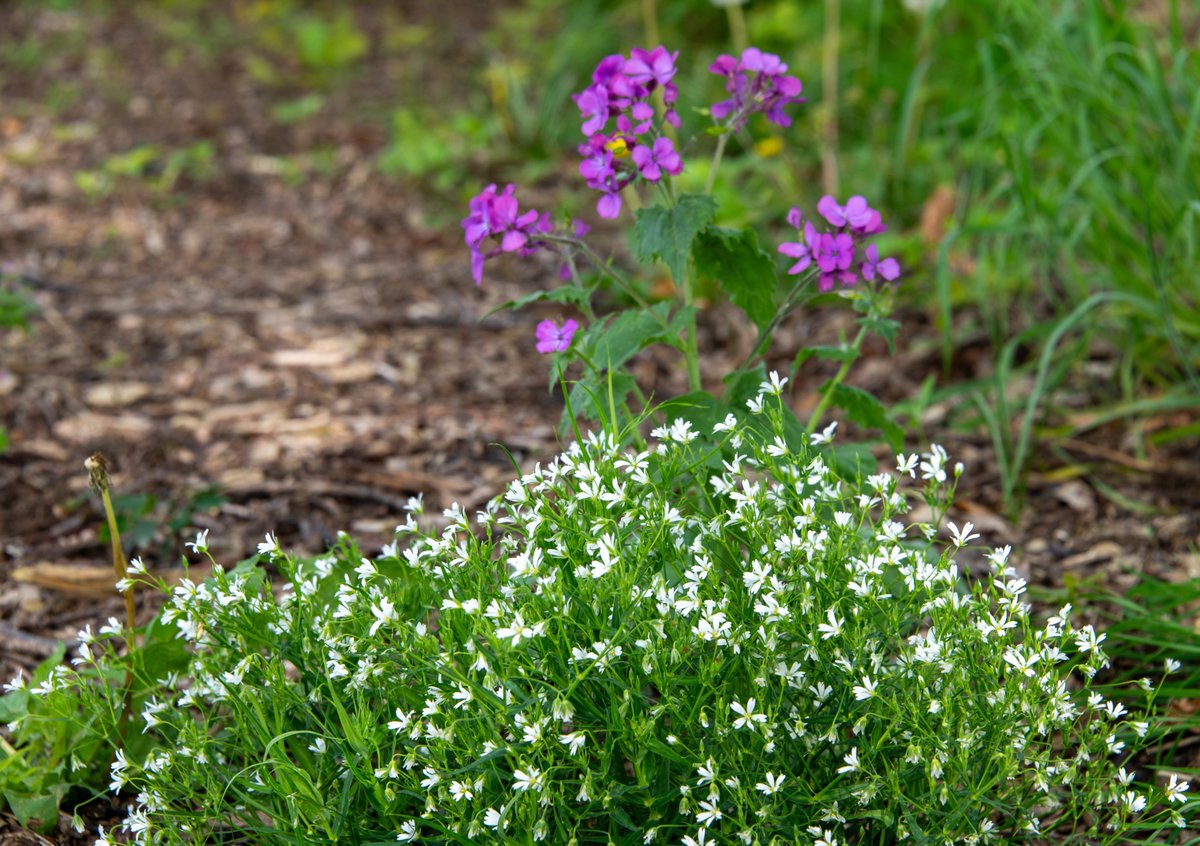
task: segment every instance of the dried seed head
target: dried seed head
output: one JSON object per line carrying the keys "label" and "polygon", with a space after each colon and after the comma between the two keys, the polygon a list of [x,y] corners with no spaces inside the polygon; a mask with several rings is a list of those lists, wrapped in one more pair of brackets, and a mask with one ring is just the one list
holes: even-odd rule
{"label": "dried seed head", "polygon": [[107,462],[103,455],[97,452],[93,454],[85,460],[84,465],[89,475],[89,484],[92,490],[98,494],[102,494],[108,491],[110,487]]}

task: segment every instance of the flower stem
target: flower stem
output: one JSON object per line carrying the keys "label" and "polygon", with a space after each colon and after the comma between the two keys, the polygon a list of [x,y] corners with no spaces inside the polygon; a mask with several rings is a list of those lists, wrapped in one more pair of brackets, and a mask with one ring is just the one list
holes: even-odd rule
{"label": "flower stem", "polygon": [[732,44],[739,54],[748,47],[748,39],[746,22],[742,4],[734,2],[726,6]]}
{"label": "flower stem", "polygon": [[727,132],[719,136],[705,186],[705,194],[711,194],[715,183],[716,175],[720,165],[727,142],[729,133]]}
{"label": "flower stem", "polygon": [[[118,582],[127,578],[128,563],[123,551],[117,522],[110,495],[110,483],[106,461],[101,453],[95,453],[84,462],[89,475],[89,482],[92,489],[100,495],[110,536],[114,568]],[[133,584],[123,592],[125,611],[125,632],[126,646],[131,662],[136,645],[136,613]],[[124,738],[132,707],[133,677],[131,664],[126,670],[124,685],[125,689],[124,704],[119,723],[120,735]]]}
{"label": "flower stem", "polygon": [[841,0],[825,0],[825,16],[822,52],[822,95],[825,110],[824,135],[822,150],[822,182],[825,193],[837,195],[839,178],[837,153],[839,132],[838,127],[839,88],[838,79]]}
{"label": "flower stem", "polygon": [[850,348],[854,355],[847,357],[823,393],[821,399],[811,415],[806,430],[809,435],[816,431],[822,416],[832,400],[833,390],[836,386],[842,383],[854,362],[857,359],[867,332],[866,327],[861,327]]}

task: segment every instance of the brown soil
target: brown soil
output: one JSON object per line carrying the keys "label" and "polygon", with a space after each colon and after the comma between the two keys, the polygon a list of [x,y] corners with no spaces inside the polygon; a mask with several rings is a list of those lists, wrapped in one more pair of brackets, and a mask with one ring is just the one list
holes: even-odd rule
{"label": "brown soil", "polygon": [[[507,313],[480,320],[493,306],[543,285],[555,268],[545,263],[490,265],[483,289],[473,287],[458,229],[446,212],[458,201],[380,178],[373,163],[386,137],[376,112],[396,103],[398,86],[420,81],[427,97],[443,96],[462,80],[426,77],[380,47],[386,4],[360,4],[357,14],[373,45],[355,84],[335,88],[320,119],[285,126],[270,119],[271,105],[295,94],[258,85],[229,57],[163,62],[175,44],[138,4],[102,16],[0,5],[0,47],[33,38],[52,44],[79,31],[105,47],[103,63],[87,50],[63,49],[35,68],[0,57],[0,262],[23,279],[39,310],[28,333],[0,334],[0,419],[12,441],[0,464],[0,678],[29,667],[83,625],[119,612],[98,501],[88,493],[83,460],[97,450],[109,458],[116,493],[152,495],[158,504],[145,510],[138,553],[154,568],[175,568],[194,532],[206,528],[217,560],[243,559],[267,531],[300,552],[319,553],[339,530],[350,531],[372,552],[388,539],[408,497],[423,492],[434,509],[457,499],[471,509],[495,494],[514,473],[508,453],[524,466],[556,450],[561,399],[547,393],[544,364],[532,351],[533,316]],[[1013,544],[1033,583],[1059,587],[1067,575],[1124,590],[1142,571],[1174,579],[1199,575],[1200,467],[1192,440],[1135,458],[1121,424],[1095,427],[1036,457],[1028,507],[1015,526],[1000,516],[998,476],[987,437],[945,428],[953,407],[946,403],[923,414],[924,441],[942,441],[967,467],[958,519],[973,520],[989,542]],[[122,181],[108,197],[88,199],[73,176],[143,143],[175,149],[207,138],[216,151],[213,177],[159,192],[141,181]],[[876,347],[856,373],[857,383],[892,401],[911,396],[925,375],[939,371],[935,331],[920,311],[909,310],[897,358]],[[744,355],[752,339],[726,308],[706,311],[702,324],[706,373],[721,374]],[[486,18],[452,15],[466,31],[430,36],[419,61],[471,64]],[[777,365],[785,368],[801,340],[835,341],[845,315],[798,318],[780,333]],[[333,171],[292,184],[279,171],[278,158],[319,147],[332,149]],[[662,397],[684,382],[671,358],[648,356],[639,374]],[[977,378],[989,369],[990,347],[982,341],[960,347],[954,378]],[[825,372],[814,366],[792,395],[798,409],[811,408]],[[409,3],[413,25],[437,23],[445,3]],[[1082,383],[1057,404],[1086,408],[1094,393]],[[66,82],[79,90],[73,104],[51,108],[53,91]],[[222,504],[190,509],[192,498],[209,487],[221,493]],[[0,843],[50,842],[13,829]],[[1185,415],[1144,422],[1148,428],[1187,423]],[[1118,505],[1101,484],[1147,512]]]}

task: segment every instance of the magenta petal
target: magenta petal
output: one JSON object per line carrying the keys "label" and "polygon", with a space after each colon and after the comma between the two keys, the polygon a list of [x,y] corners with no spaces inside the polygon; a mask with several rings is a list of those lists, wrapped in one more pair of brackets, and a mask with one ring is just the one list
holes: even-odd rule
{"label": "magenta petal", "polygon": [[817,208],[818,212],[833,226],[841,226],[845,224],[846,220],[842,209],[831,195],[824,195],[818,203]]}
{"label": "magenta petal", "polygon": [[900,276],[900,268],[898,262],[893,258],[887,258],[878,264],[878,269],[881,276],[888,281],[893,281]]}
{"label": "magenta petal", "polygon": [[603,196],[597,203],[597,211],[600,217],[607,219],[614,219],[618,217],[621,209],[621,200],[618,194],[610,193]]}
{"label": "magenta petal", "polygon": [[527,237],[523,232],[515,230],[511,230],[505,233],[501,245],[501,249],[505,252],[515,252],[525,245],[527,241]]}

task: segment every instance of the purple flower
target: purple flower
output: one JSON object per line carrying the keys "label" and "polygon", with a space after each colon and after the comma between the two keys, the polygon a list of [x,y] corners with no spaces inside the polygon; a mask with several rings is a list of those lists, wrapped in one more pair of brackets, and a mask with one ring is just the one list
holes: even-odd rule
{"label": "purple flower", "polygon": [[661,45],[649,51],[641,48],[632,48],[630,58],[625,64],[623,70],[626,77],[634,84],[650,88],[657,86],[666,87],[676,75],[675,61],[680,53],[670,53]]}
{"label": "purple flower", "polygon": [[813,258],[823,273],[830,273],[847,270],[853,261],[855,251],[852,237],[844,232],[836,234],[824,234],[817,236],[817,242],[813,254]]}
{"label": "purple flower", "polygon": [[860,195],[852,196],[844,206],[839,205],[831,195],[824,195],[818,203],[817,210],[832,225],[838,227],[849,225],[854,232],[862,234],[874,234],[885,231],[878,212],[870,208],[865,198]]}
{"label": "purple flower", "polygon": [[728,126],[735,131],[743,127],[751,114],[758,112],[765,114],[768,120],[782,127],[790,126],[792,120],[783,109],[787,104],[805,101],[801,96],[802,84],[799,79],[784,75],[788,67],[776,56],[751,47],[743,51],[740,60],[728,55],[721,55],[709,67],[710,72],[726,78],[725,89],[732,97],[713,104],[710,108],[710,114],[717,121],[729,120]]}
{"label": "purple flower", "polygon": [[[658,137],[654,125],[655,109],[650,96],[661,89],[667,110],[662,120],[678,128],[680,119],[672,106],[679,96],[674,81],[678,52],[672,53],[661,45],[652,49],[634,48],[628,58],[615,54],[602,60],[592,75],[592,86],[573,96],[585,120],[581,128],[589,140],[578,149],[584,159],[579,168],[589,187],[603,193],[596,206],[599,216],[610,219],[618,216],[622,206],[620,192],[638,178],[661,181],[663,172],[673,175],[682,172],[682,162],[670,140]],[[615,119],[615,129],[607,130],[611,119]]]}
{"label": "purple flower", "polygon": [[548,319],[540,322],[537,326],[536,331],[537,343],[536,348],[539,353],[564,352],[569,348],[573,337],[578,327],[578,323],[572,319],[567,319],[560,328],[554,321]]}
{"label": "purple flower", "polygon": [[873,281],[877,272],[886,281],[895,281],[900,275],[899,263],[891,257],[879,261],[877,244],[869,244],[865,250],[866,256],[862,262],[861,271],[862,276],[869,281]]}
{"label": "purple flower", "polygon": [[[804,223],[804,243],[796,242],[781,243],[777,251],[787,256],[797,259],[796,263],[787,271],[789,275],[796,275],[809,267],[813,259],[814,252],[818,246],[820,237],[811,223]],[[788,221],[792,220],[791,213]]]}
{"label": "purple flower", "polygon": [[602,130],[610,117],[610,108],[608,90],[604,85],[594,84],[573,97],[583,116],[587,119],[580,128],[583,134],[590,136]]}
{"label": "purple flower", "polygon": [[[465,240],[470,251],[472,274],[476,284],[481,285],[484,261],[504,252],[516,252],[521,255],[528,255],[547,245],[537,237],[552,229],[548,214],[539,216],[538,212],[531,209],[522,214],[515,196],[515,186],[510,184],[499,194],[494,184],[490,184],[481,193],[470,200],[468,216],[461,221]],[[490,240],[497,243],[485,252],[484,245]]]}
{"label": "purple flower", "polygon": [[677,175],[682,171],[682,162],[671,140],[664,136],[656,139],[651,147],[640,145],[633,150],[632,158],[642,176],[653,183],[660,180],[664,169],[668,174]]}

